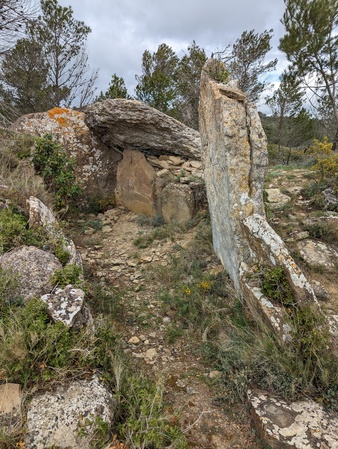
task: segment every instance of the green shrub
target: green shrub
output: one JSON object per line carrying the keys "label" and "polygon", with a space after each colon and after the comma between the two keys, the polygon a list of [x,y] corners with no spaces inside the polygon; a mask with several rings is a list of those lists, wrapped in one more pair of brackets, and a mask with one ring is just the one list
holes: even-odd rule
{"label": "green shrub", "polygon": [[36,139],[33,157],[33,162],[36,172],[42,176],[48,188],[54,192],[55,198],[55,207],[58,209],[68,206],[74,206],[76,199],[80,196],[81,189],[76,180],[74,172],[75,168],[75,160],[69,157],[60,144],[54,141],[51,135],[47,134],[45,136]]}
{"label": "green shrub", "polygon": [[63,269],[56,270],[52,277],[51,276],[51,281],[54,285],[58,286],[63,287],[71,283],[73,286],[80,286],[81,284],[80,275],[83,273],[80,267],[74,264],[69,264],[62,268]]}
{"label": "green shrub", "polygon": [[69,260],[70,259],[70,255],[68,251],[64,249],[64,245],[65,243],[63,239],[59,239],[54,246],[53,250],[54,254],[58,259],[63,266],[65,266]]}
{"label": "green shrub", "polygon": [[284,271],[282,267],[278,266],[274,267],[265,267],[262,271],[260,275],[261,281],[261,292],[267,296],[282,305],[286,306],[290,306],[294,304],[293,295],[289,283],[287,279]]}
{"label": "green shrub", "polygon": [[41,248],[47,240],[46,234],[43,228],[28,229],[28,224],[25,216],[12,207],[8,207],[0,210],[0,254],[21,245],[33,245]]}

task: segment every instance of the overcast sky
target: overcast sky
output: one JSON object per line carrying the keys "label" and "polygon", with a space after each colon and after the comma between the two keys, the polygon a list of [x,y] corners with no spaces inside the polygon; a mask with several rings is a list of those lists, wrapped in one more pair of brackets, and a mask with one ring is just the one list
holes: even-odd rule
{"label": "overcast sky", "polygon": [[284,10],[284,0],[58,0],[62,6],[72,6],[75,18],[83,21],[91,27],[92,31],[88,38],[88,48],[90,67],[99,69],[98,90],[107,90],[111,76],[115,73],[125,79],[129,94],[134,95],[135,75],[141,73],[141,61],[144,50],[155,51],[160,43],[171,45],[178,55],[181,56],[194,39],[198,45],[206,50],[207,56],[239,37],[243,31],[255,29],[256,32],[262,32],[266,29],[274,28],[273,51],[268,55],[272,58],[278,57],[281,61],[271,79],[276,81],[285,64],[284,59],[277,49],[280,37],[284,34],[280,21]]}

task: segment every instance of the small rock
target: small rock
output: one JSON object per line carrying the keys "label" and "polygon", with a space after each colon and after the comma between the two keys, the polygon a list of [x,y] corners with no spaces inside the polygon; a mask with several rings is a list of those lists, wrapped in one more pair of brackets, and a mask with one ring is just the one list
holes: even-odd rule
{"label": "small rock", "polygon": [[219,371],[215,370],[216,371],[211,371],[209,374],[209,378],[212,380],[220,378],[222,375],[223,374]]}
{"label": "small rock", "polygon": [[102,231],[104,233],[109,233],[113,231],[111,230],[113,230],[111,226],[103,226]]}
{"label": "small rock", "polygon": [[152,262],[153,258],[152,256],[141,256],[140,261],[143,263],[148,263]]}
{"label": "small rock", "polygon": [[136,336],[131,337],[128,341],[129,344],[135,344],[135,345],[139,343],[140,341],[140,339]]}
{"label": "small rock", "polygon": [[151,348],[147,350],[144,357],[145,357],[146,361],[153,361],[154,359],[157,355],[156,349],[155,348]]}
{"label": "small rock", "polygon": [[171,318],[167,316],[163,318],[163,323],[168,324],[171,322]]}
{"label": "small rock", "polygon": [[91,229],[86,229],[84,232],[85,235],[91,235],[95,233],[96,231],[94,229],[90,228]]}

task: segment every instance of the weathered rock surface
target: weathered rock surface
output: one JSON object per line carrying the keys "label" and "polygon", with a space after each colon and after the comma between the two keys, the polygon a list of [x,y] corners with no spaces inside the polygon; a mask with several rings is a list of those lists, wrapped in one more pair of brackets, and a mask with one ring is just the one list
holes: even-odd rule
{"label": "weathered rock surface", "polygon": [[98,417],[104,422],[111,425],[113,419],[114,409],[114,400],[109,390],[95,378],[90,381],[77,381],[73,382],[67,387],[61,387],[53,392],[47,392],[42,395],[33,397],[27,413],[27,426],[26,449],[45,449],[54,447],[79,449],[90,447],[90,443],[93,439],[98,423],[94,420]]}
{"label": "weathered rock surface", "polygon": [[287,195],[281,193],[280,189],[274,188],[268,188],[270,189],[266,189],[267,196],[267,200],[271,208],[277,208],[282,206],[290,202],[291,198]]}
{"label": "weathered rock surface", "polygon": [[97,195],[101,194],[112,195],[115,187],[116,177],[117,162],[121,159],[121,155],[112,148],[108,148],[92,134],[84,122],[84,113],[69,109],[63,108],[55,108],[47,112],[29,114],[18,119],[12,126],[15,130],[39,136],[50,134],[57,138],[70,155],[76,159],[76,174],[87,194]]}
{"label": "weathered rock surface", "polygon": [[195,202],[193,192],[188,185],[182,184],[170,183],[163,189],[161,199],[161,209],[163,218],[167,222],[173,222],[184,223],[192,219],[194,215],[195,211]]}
{"label": "weathered rock surface", "polygon": [[239,287],[239,268],[241,261],[249,257],[247,246],[241,243],[243,237],[240,228],[240,221],[254,213],[265,216],[263,201],[263,184],[268,162],[266,138],[257,112],[254,106],[245,100],[242,91],[240,100],[226,95],[227,86],[220,85],[208,75],[209,66],[214,64],[215,60],[209,60],[203,70],[201,78],[200,112],[200,130],[205,166],[204,175],[212,223],[214,246],[224,265],[237,288]]}
{"label": "weathered rock surface", "polygon": [[257,320],[262,317],[284,342],[290,339],[290,327],[283,309],[273,304],[265,298],[258,286],[250,281],[255,265],[282,266],[288,279],[296,301],[300,303],[317,302],[312,288],[289,254],[284,243],[266,221],[263,200],[263,184],[268,163],[267,142],[256,108],[246,100],[245,95],[232,86],[217,83],[210,75],[218,70],[225,72],[226,68],[221,62],[210,59],[204,66],[201,77],[200,112],[200,129],[205,168],[204,175],[212,226],[214,247],[241,297],[246,301]]}
{"label": "weathered rock surface", "polygon": [[68,285],[63,288],[57,288],[54,292],[41,296],[41,298],[47,305],[48,313],[54,322],[60,321],[68,327],[72,327],[76,321],[80,320],[84,302],[85,294],[83,290],[78,288],[74,288],[73,285]]}
{"label": "weathered rock surface", "polygon": [[35,197],[31,196],[27,201],[29,212],[29,227],[33,228],[36,227],[48,227],[56,225],[57,223],[56,219],[52,211],[39,199]]}
{"label": "weathered rock surface", "polygon": [[0,428],[4,429],[8,429],[9,434],[13,428],[20,424],[21,420],[21,408],[22,396],[21,387],[19,384],[9,383],[4,384],[0,385]]}
{"label": "weathered rock surface", "polygon": [[73,241],[65,236],[56,219],[53,213],[42,201],[35,197],[31,196],[27,201],[29,212],[29,226],[32,228],[41,226],[44,227],[50,238],[56,241],[62,242],[63,249],[69,253],[69,259],[67,264],[75,264],[82,268],[82,262],[80,253],[77,250]]}
{"label": "weathered rock surface", "polygon": [[41,250],[33,246],[22,246],[5,253],[0,259],[0,266],[4,269],[9,270],[16,274],[20,282],[20,286],[18,290],[18,295],[22,297],[26,301],[36,296],[40,296],[50,292],[53,287],[50,280],[51,277],[57,269],[61,269],[62,266],[58,259],[52,254]]}
{"label": "weathered rock surface", "polygon": [[85,122],[92,132],[96,136],[110,148],[139,150],[154,155],[169,154],[176,155],[199,160],[201,157],[201,147],[199,133],[161,112],[137,100],[113,99],[109,99],[102,102],[98,102],[86,108],[85,115]]}
{"label": "weathered rock surface", "polygon": [[280,449],[296,448],[297,449],[338,449],[338,436],[337,432],[338,424],[338,413],[326,413],[320,404],[310,400],[287,403],[283,400],[263,392],[255,391],[248,391],[248,397],[252,407],[254,419],[263,439],[273,448]]}
{"label": "weathered rock surface", "polygon": [[314,266],[319,266],[326,269],[330,270],[334,270],[336,265],[338,261],[338,254],[336,250],[322,242],[308,239],[298,242],[297,246],[302,257],[309,265]]}
{"label": "weathered rock surface", "polygon": [[144,154],[139,151],[125,150],[123,154],[123,160],[119,163],[117,171],[117,177],[116,200],[117,204],[122,205],[136,213],[151,216],[155,214],[155,200],[154,183],[156,175],[155,169],[152,166],[146,159]]}

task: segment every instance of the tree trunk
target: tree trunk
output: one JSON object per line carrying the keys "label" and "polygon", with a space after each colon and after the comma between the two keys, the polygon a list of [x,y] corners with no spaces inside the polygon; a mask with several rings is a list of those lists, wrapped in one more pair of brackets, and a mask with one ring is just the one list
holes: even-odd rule
{"label": "tree trunk", "polygon": [[337,147],[338,135],[338,126],[336,132],[333,142],[332,147],[332,151],[336,151]]}

